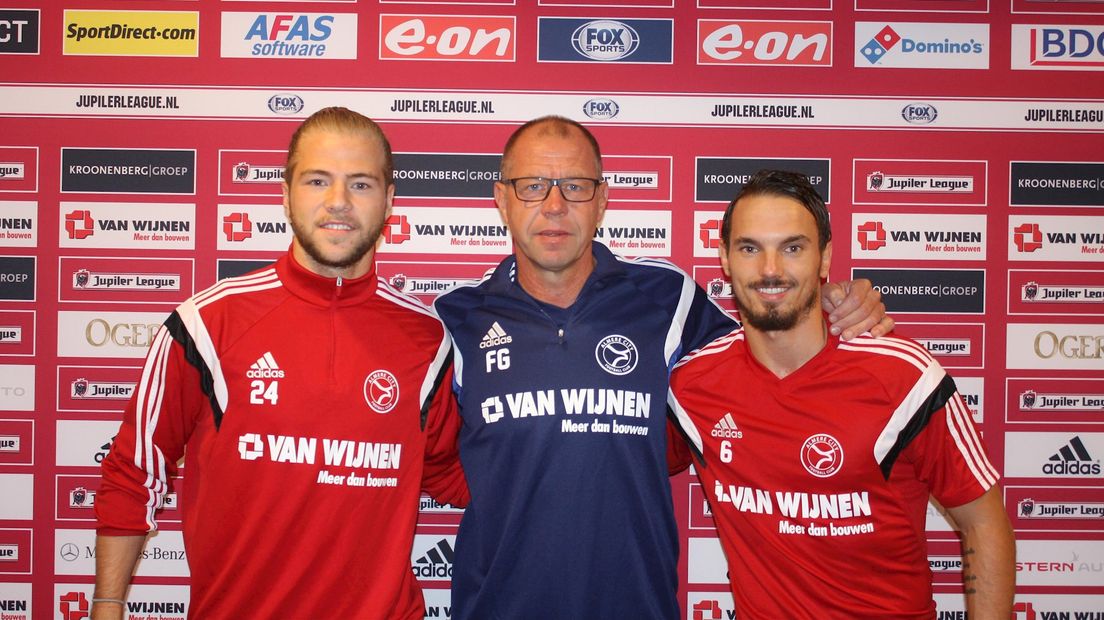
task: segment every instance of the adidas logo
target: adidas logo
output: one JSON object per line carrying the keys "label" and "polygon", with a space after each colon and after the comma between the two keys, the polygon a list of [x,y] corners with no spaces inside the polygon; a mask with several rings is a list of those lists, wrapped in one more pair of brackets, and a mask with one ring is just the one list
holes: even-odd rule
{"label": "adidas logo", "polygon": [[443,538],[432,547],[420,558],[415,561],[412,567],[415,576],[420,579],[451,579],[453,572],[453,559],[454,551],[448,539]]}
{"label": "adidas logo", "polygon": [[512,337],[507,334],[496,320],[482,339],[479,346],[482,350],[502,345],[512,343]]}
{"label": "adidas logo", "polygon": [[741,439],[743,435],[736,424],[730,412],[724,415],[714,426],[711,432],[711,436],[717,438],[728,438]]}
{"label": "adidas logo", "polygon": [[1101,466],[1099,460],[1091,457],[1079,436],[1075,436],[1055,454],[1050,457],[1042,469],[1045,474],[1077,476],[1101,476]]}
{"label": "adidas logo", "polygon": [[280,369],[271,352],[266,352],[252,364],[246,374],[247,378],[283,378],[285,375],[284,371]]}

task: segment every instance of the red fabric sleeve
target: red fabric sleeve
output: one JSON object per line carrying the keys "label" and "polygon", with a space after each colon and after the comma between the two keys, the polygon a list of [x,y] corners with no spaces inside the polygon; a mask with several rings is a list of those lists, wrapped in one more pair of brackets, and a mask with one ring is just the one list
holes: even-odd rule
{"label": "red fabric sleeve", "polygon": [[927,484],[932,494],[944,506],[953,507],[965,504],[979,497],[999,479],[999,475],[990,462],[978,431],[960,394],[956,391],[943,408],[935,412],[924,430],[906,451],[905,456],[915,465],[917,476]]}
{"label": "red fabric sleeve", "polygon": [[431,404],[427,421],[427,436],[422,484],[422,488],[433,496],[439,502],[449,504],[456,507],[465,507],[470,501],[470,494],[459,458],[458,443],[459,432],[462,421],[451,387],[453,378],[453,371],[450,367],[444,377]]}
{"label": "red fabric sleeve", "polygon": [[687,469],[690,465],[692,461],[692,453],[688,444],[678,430],[674,423],[668,420],[666,428],[667,434],[667,460],[669,475],[673,476]]}
{"label": "red fabric sleeve", "polygon": [[101,465],[102,480],[94,504],[98,533],[105,535],[140,535],[157,529],[154,513],[162,504],[168,479],[176,474],[178,461],[201,413],[209,410],[201,390],[198,371],[188,363],[181,348],[173,340],[166,328],[162,327],[148,353],[139,382],[125,410],[121,427],[113,442],[110,452]]}

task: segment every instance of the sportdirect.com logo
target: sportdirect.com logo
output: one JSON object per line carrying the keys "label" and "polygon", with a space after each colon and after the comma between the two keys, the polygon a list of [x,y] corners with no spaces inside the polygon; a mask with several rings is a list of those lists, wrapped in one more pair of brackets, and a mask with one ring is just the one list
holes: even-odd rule
{"label": "sportdirect.com logo", "polygon": [[194,11],[124,11],[66,10],[64,14],[65,32],[63,51],[65,55],[118,56],[161,56],[198,57],[199,13]]}

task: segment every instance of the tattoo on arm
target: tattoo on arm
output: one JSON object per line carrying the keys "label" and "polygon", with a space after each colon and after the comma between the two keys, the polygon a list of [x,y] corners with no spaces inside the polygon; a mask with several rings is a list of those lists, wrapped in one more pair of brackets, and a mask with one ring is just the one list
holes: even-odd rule
{"label": "tattoo on arm", "polygon": [[977,591],[976,586],[976,582],[978,578],[973,571],[970,562],[970,556],[977,552],[971,547],[962,549],[962,575],[964,586],[965,595],[975,594]]}

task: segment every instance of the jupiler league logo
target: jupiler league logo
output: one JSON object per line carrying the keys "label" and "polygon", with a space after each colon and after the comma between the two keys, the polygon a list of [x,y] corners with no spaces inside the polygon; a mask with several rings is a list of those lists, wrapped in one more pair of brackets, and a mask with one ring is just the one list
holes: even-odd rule
{"label": "jupiler league logo", "polygon": [[1038,284],[1034,281],[1026,283],[1023,287],[1023,296],[1024,300],[1031,301],[1035,299],[1038,293]]}
{"label": "jupiler league logo", "polygon": [[876,191],[880,190],[884,181],[884,174],[881,172],[873,172],[868,177],[869,186],[871,190]]}
{"label": "jupiler league logo", "polygon": [[1037,396],[1035,392],[1030,390],[1024,392],[1020,394],[1021,407],[1029,409],[1034,407],[1036,400]]}

